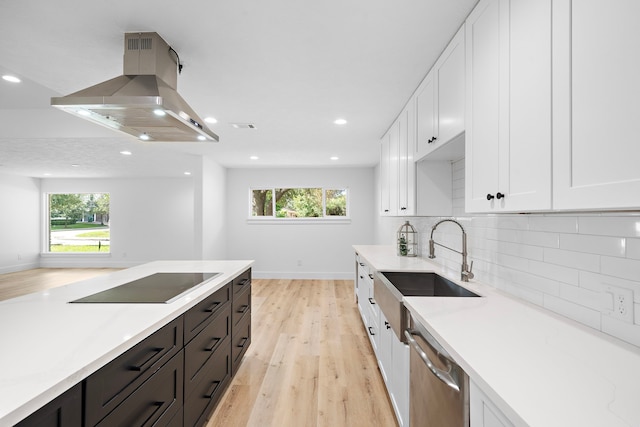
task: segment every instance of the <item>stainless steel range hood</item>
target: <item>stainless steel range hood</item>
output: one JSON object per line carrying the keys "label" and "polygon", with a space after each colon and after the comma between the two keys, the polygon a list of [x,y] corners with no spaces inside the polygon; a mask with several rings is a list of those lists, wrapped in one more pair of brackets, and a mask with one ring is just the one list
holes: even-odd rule
{"label": "stainless steel range hood", "polygon": [[51,105],[67,112],[115,130],[121,131],[140,139],[154,141],[219,141],[219,137],[208,128],[202,120],[176,91],[178,63],[177,54],[157,33],[125,33],[124,75],[112,79],[66,96],[51,98]]}

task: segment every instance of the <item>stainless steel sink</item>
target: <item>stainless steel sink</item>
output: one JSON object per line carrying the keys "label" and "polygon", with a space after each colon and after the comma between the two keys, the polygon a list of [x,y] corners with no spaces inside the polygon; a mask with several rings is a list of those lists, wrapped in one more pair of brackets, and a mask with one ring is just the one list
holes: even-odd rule
{"label": "stainless steel sink", "polygon": [[392,328],[399,340],[406,341],[403,332],[409,325],[409,317],[403,303],[403,296],[446,297],[480,297],[477,294],[453,282],[434,273],[394,272],[377,272],[374,278],[374,299],[384,314],[388,323],[387,327]]}
{"label": "stainless steel sink", "polygon": [[425,296],[448,297],[478,297],[480,296],[459,285],[434,273],[391,272],[383,272],[382,275],[386,277],[391,284],[404,296]]}

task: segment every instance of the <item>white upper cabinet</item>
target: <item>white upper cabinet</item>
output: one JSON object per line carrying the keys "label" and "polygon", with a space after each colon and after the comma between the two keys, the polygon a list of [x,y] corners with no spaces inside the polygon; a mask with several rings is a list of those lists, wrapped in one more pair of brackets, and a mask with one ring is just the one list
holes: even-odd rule
{"label": "white upper cabinet", "polygon": [[466,21],[466,131],[465,135],[466,169],[465,207],[467,212],[499,212],[547,210],[551,208],[551,0],[486,0],[479,3]]}
{"label": "white upper cabinet", "polygon": [[415,97],[417,128],[416,151],[416,160],[421,159],[444,145],[463,132],[465,128],[465,49],[464,26],[462,26],[416,91]]}
{"label": "white upper cabinet", "polygon": [[624,209],[640,207],[640,144],[637,140],[640,130],[640,79],[637,74],[640,67],[640,27],[637,22],[640,11],[640,1],[634,0],[585,1],[556,0],[553,4],[554,28],[553,56],[554,126],[553,205],[555,209]]}

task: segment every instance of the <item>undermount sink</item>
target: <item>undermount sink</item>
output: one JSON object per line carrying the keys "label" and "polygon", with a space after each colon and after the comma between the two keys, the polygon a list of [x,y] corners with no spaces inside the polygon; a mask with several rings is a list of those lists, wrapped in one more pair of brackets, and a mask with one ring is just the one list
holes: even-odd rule
{"label": "undermount sink", "polygon": [[459,285],[434,273],[393,272],[383,272],[382,275],[386,277],[393,286],[404,296],[425,296],[448,297],[478,297],[480,296]]}
{"label": "undermount sink", "polygon": [[389,325],[400,340],[405,341],[403,331],[408,325],[408,315],[403,302],[403,297],[480,297],[477,294],[453,282],[434,273],[402,272],[377,272],[374,278],[374,293],[373,298],[384,314]]}

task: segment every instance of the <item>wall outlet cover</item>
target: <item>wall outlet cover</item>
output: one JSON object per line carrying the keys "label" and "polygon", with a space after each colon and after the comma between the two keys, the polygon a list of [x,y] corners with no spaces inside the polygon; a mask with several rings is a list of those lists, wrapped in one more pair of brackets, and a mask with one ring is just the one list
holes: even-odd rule
{"label": "wall outlet cover", "polygon": [[603,291],[604,292],[602,310],[603,314],[625,322],[633,324],[634,320],[634,309],[633,290],[610,285],[605,285]]}

